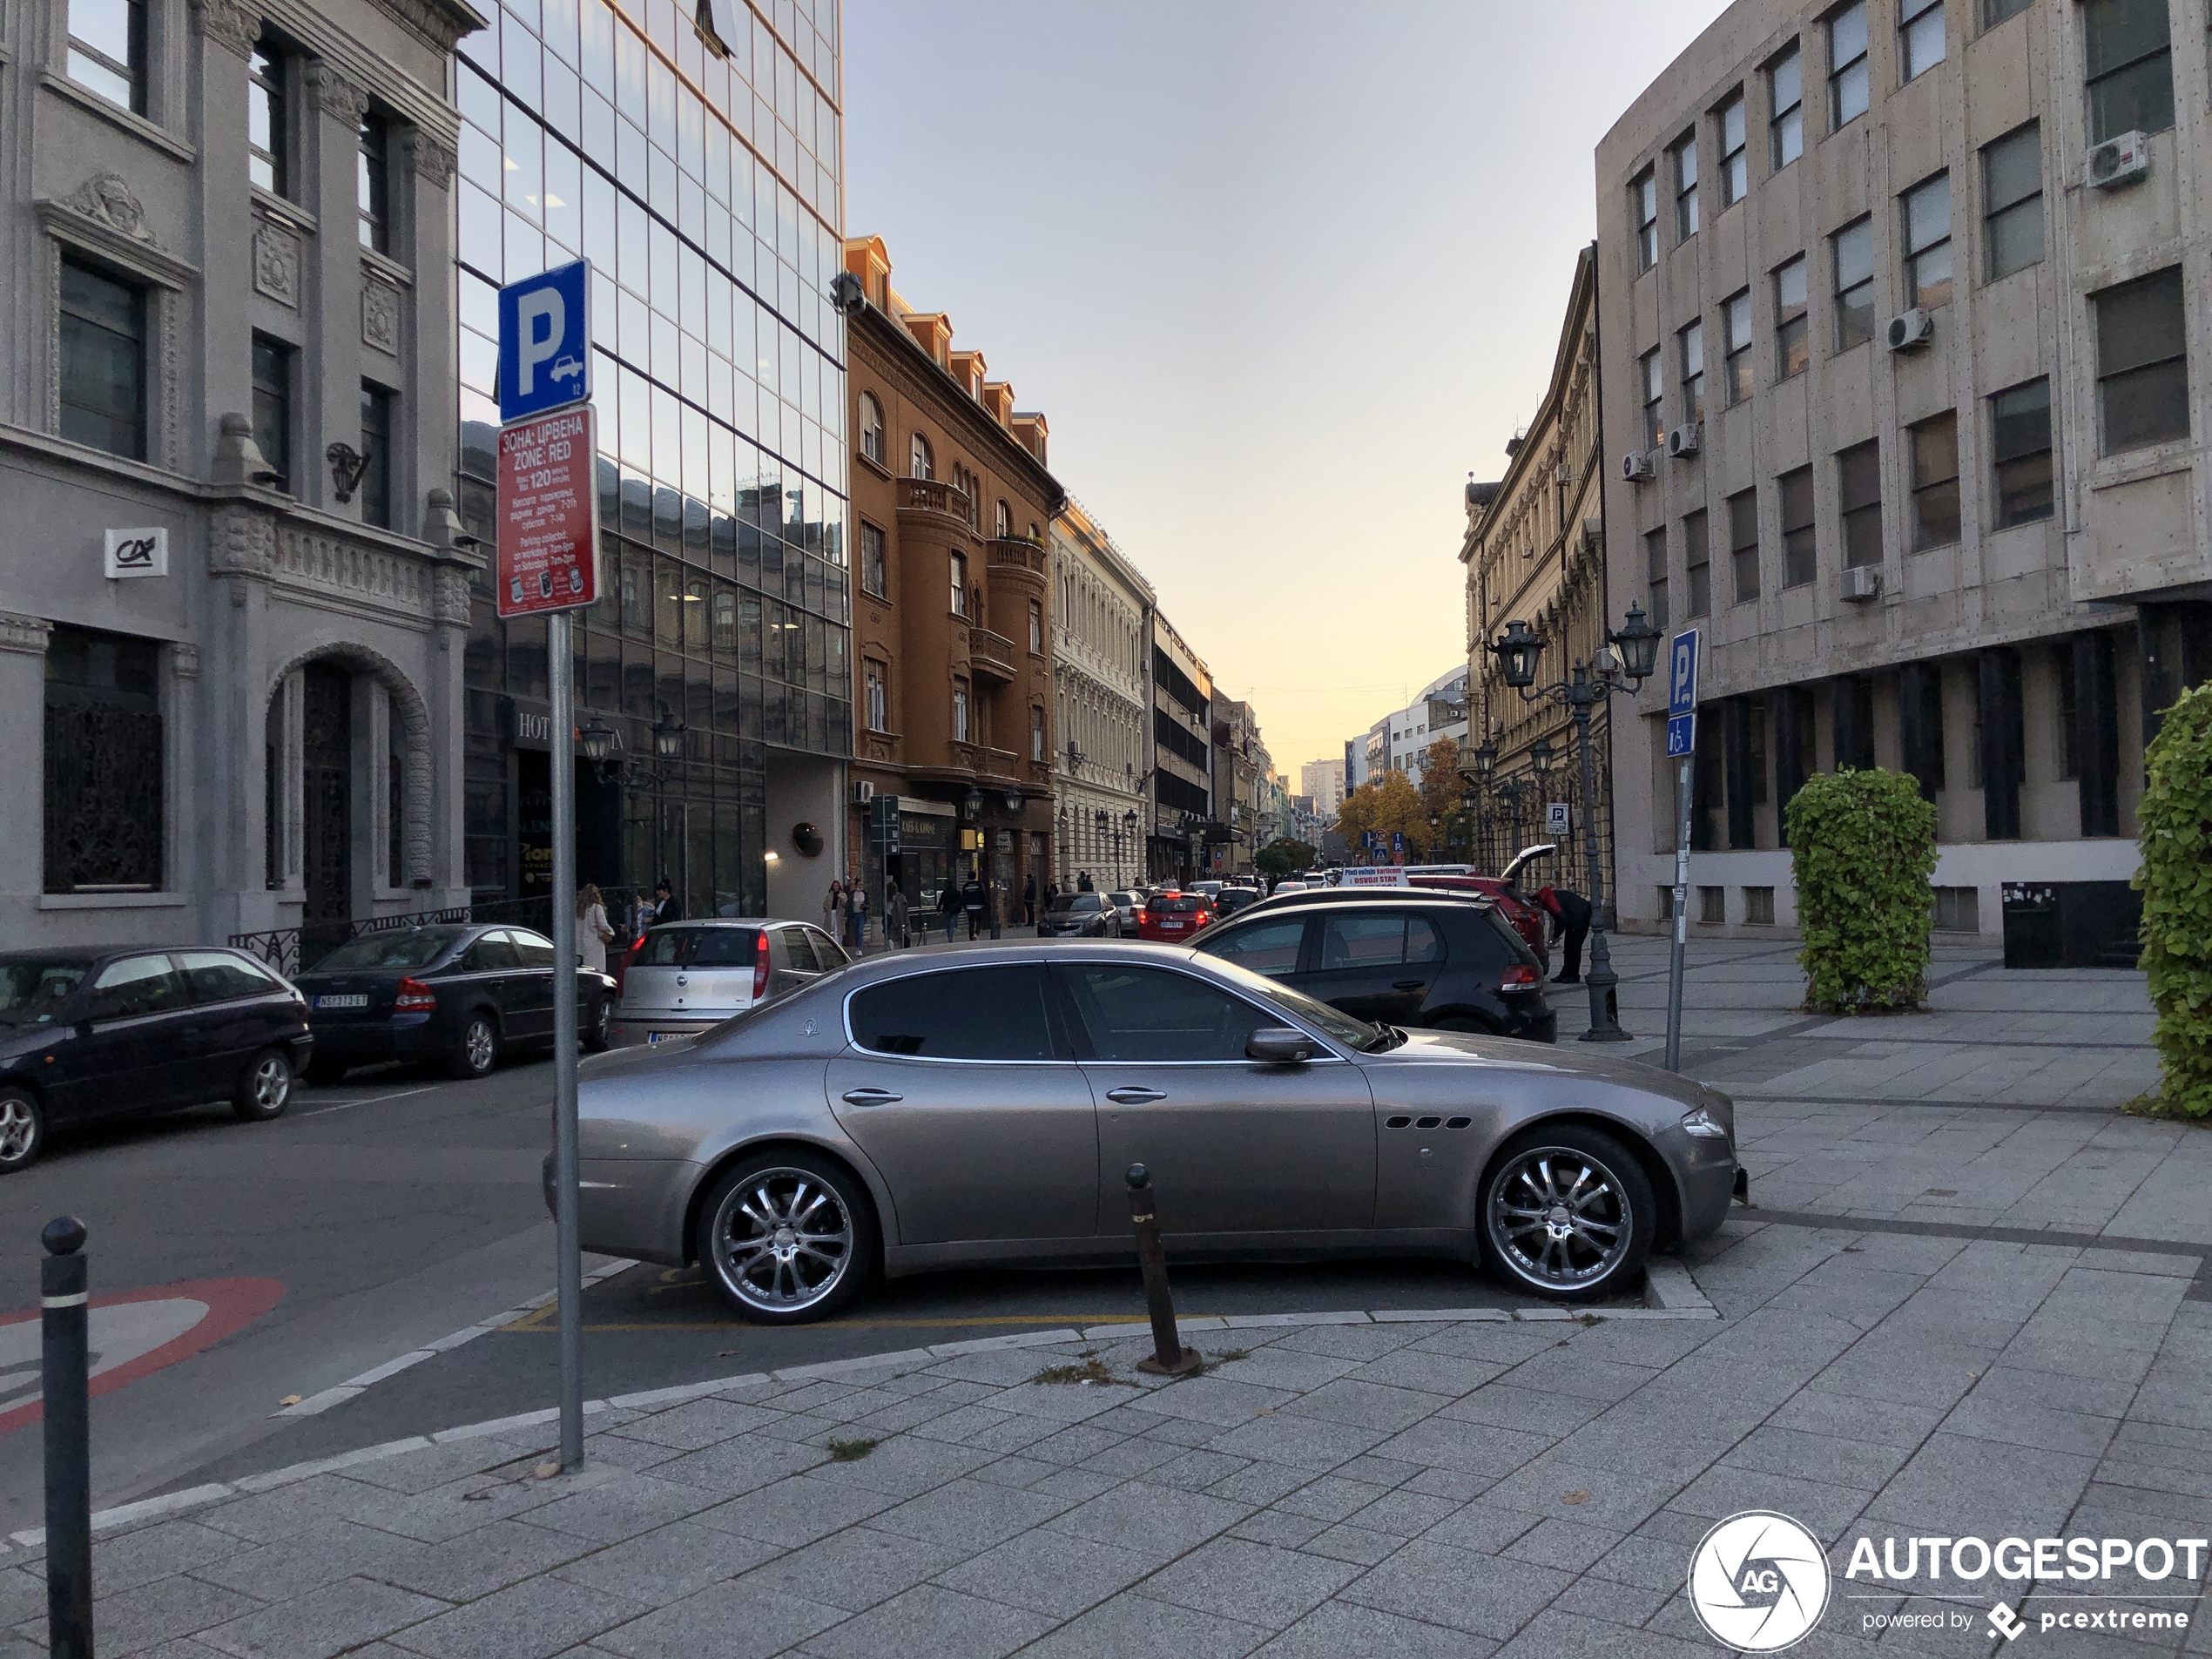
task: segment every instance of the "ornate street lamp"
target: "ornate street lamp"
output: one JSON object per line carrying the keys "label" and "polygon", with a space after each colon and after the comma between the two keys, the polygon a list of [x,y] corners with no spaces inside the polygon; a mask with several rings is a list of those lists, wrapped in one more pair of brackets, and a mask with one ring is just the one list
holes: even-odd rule
{"label": "ornate street lamp", "polygon": [[[1590,970],[1586,978],[1590,997],[1590,1028],[1581,1037],[1586,1042],[1629,1041],[1618,1022],[1615,991],[1619,979],[1610,963],[1602,869],[1597,842],[1595,781],[1590,727],[1592,708],[1624,689],[1632,693],[1656,668],[1660,635],[1639,607],[1632,606],[1621,630],[1608,632],[1608,640],[1619,651],[1617,675],[1610,652],[1600,651],[1595,675],[1586,664],[1575,663],[1568,680],[1535,687],[1535,676],[1543,642],[1518,621],[1509,623],[1506,634],[1487,647],[1498,657],[1504,678],[1530,705],[1548,699],[1569,709],[1580,746],[1585,850],[1592,909]],[[1539,738],[1529,752],[1538,779],[1548,771],[1553,752],[1548,739]]]}
{"label": "ornate street lamp", "polygon": [[617,746],[617,732],[594,711],[577,733],[578,747],[583,758],[595,765],[602,782],[605,782],[609,775],[609,765]]}
{"label": "ornate street lamp", "polygon": [[656,704],[658,717],[651,729],[656,758],[664,762],[676,760],[682,756],[686,726],[680,718],[671,715],[664,704]]}

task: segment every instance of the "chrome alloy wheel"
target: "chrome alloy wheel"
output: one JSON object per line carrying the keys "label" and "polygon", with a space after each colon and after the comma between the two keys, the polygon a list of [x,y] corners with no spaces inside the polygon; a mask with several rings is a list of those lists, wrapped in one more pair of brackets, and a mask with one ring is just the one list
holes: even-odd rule
{"label": "chrome alloy wheel", "polygon": [[481,1075],[491,1069],[496,1057],[496,1042],[490,1022],[479,1016],[469,1022],[463,1037],[463,1053],[466,1062],[472,1072]]}
{"label": "chrome alloy wheel", "polygon": [[[280,1055],[269,1054],[261,1057],[254,1065],[249,1076],[248,1089],[253,1106],[262,1115],[273,1116],[280,1112],[287,1103],[293,1076],[287,1061]],[[3,1136],[0,1136],[0,1145],[4,1145]]]}
{"label": "chrome alloy wheel", "polygon": [[12,1096],[0,1100],[0,1163],[11,1164],[24,1160],[35,1150],[38,1130],[36,1116],[30,1105],[24,1100]]}
{"label": "chrome alloy wheel", "polygon": [[1492,1184],[1488,1220],[1491,1238],[1517,1273],[1529,1282],[1565,1290],[1592,1285],[1613,1272],[1629,1246],[1634,1229],[1632,1209],[1621,1183],[1612,1171],[1588,1153],[1568,1147],[1534,1147],[1518,1155]]}
{"label": "chrome alloy wheel", "polygon": [[712,1227],[716,1271],[732,1294],[746,1305],[766,1312],[788,1314],[811,1307],[832,1295],[851,1271],[855,1251],[855,1225],[839,1194],[812,1170],[775,1166],[752,1176],[726,1196]]}

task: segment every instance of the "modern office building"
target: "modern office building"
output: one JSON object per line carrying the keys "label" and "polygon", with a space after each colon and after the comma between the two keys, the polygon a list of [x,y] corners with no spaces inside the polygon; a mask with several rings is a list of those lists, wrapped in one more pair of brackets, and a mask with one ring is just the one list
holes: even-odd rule
{"label": "modern office building", "polygon": [[[845,872],[846,764],[853,742],[844,324],[830,294],[841,267],[840,12],[834,0],[792,0],[758,10],[718,0],[694,9],[658,0],[519,0],[460,51],[458,221],[461,516],[488,547],[494,538],[496,291],[500,283],[580,257],[590,259],[604,598],[573,621],[579,725],[611,728],[617,748],[609,764],[578,763],[578,876],[604,887],[644,889],[665,873],[687,914],[814,914],[830,877]],[[545,893],[550,873],[550,776],[543,622],[501,623],[488,583],[472,590],[465,646],[466,884],[478,898]]]}
{"label": "modern office building", "polygon": [[[1594,245],[1578,257],[1549,380],[1533,419],[1507,447],[1508,468],[1501,482],[1468,485],[1462,545],[1470,650],[1472,742],[1492,744],[1496,754],[1488,776],[1473,779],[1474,841],[1480,856],[1494,867],[1536,839],[1552,839],[1561,846],[1545,879],[1588,894],[1592,889],[1581,817],[1595,813],[1605,894],[1612,895],[1611,714],[1606,703],[1593,708],[1590,732],[1594,800],[1585,801],[1575,726],[1565,706],[1547,698],[1531,701],[1504,684],[1496,658],[1488,649],[1516,620],[1543,642],[1539,683],[1557,683],[1593,664],[1604,643],[1608,624],[1602,505],[1603,451],[1598,408],[1597,250]],[[1548,807],[1566,803],[1575,833],[1561,837],[1551,830]]]}
{"label": "modern office building", "polygon": [[1148,873],[1153,880],[1196,880],[1208,867],[1227,829],[1216,823],[1213,730],[1215,717],[1214,689],[1210,671],[1168,619],[1156,606],[1151,619],[1152,752],[1150,783],[1150,808],[1146,826]]}
{"label": "modern office building", "polygon": [[854,450],[853,484],[859,568],[858,691],[861,729],[854,770],[853,833],[895,815],[899,838],[894,863],[883,831],[849,867],[880,903],[890,879],[920,907],[973,877],[992,891],[1001,924],[1016,919],[1026,892],[1042,895],[1052,875],[1055,640],[1046,530],[1066,496],[1046,468],[1046,424],[1042,415],[1015,410],[1011,385],[989,380],[981,352],[953,349],[954,329],[945,314],[918,312],[891,286],[891,260],[879,237],[845,243]]}
{"label": "modern office building", "polygon": [[455,412],[450,353],[455,40],[485,25],[461,0],[362,0],[349,5],[77,0],[10,10],[0,115],[0,260],[10,273],[0,374],[0,495],[10,523],[0,570],[0,694],[14,714],[0,734],[0,927],[12,945],[201,941],[280,931],[294,951],[300,926],[409,910],[465,897],[457,730],[473,555],[458,547],[449,496]]}
{"label": "modern office building", "polygon": [[[2123,935],[2143,749],[2162,705],[2212,667],[2211,291],[2206,0],[1740,0],[1657,78],[1599,145],[1598,300],[1608,469],[1607,554],[1613,607],[1635,597],[1671,631],[1695,625],[1703,643],[1692,840],[1695,924],[1751,930],[1794,921],[1781,810],[1811,772],[1878,765],[1912,772],[1939,817],[1936,925],[1946,932],[1997,934],[2005,884],[2072,885]],[[1671,880],[1675,791],[1652,682],[1615,743],[1623,921],[1656,923]]]}
{"label": "modern office building", "polygon": [[1325,821],[1332,821],[1345,793],[1345,780],[1343,759],[1336,759],[1303,762],[1299,770],[1299,792],[1310,800],[1310,811]]}
{"label": "modern office building", "polygon": [[1056,879],[1062,888],[1072,887],[1084,871],[1104,890],[1126,888],[1144,875],[1150,805],[1144,776],[1152,765],[1150,617],[1157,600],[1152,587],[1080,503],[1072,500],[1049,527],[1053,645]]}

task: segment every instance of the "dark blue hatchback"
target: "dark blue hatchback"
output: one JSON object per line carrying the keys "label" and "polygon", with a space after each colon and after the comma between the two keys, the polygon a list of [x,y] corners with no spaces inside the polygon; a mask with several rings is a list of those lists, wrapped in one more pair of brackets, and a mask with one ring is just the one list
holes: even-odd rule
{"label": "dark blue hatchback", "polygon": [[304,1001],[294,988],[251,957],[228,948],[140,948],[86,951],[56,949],[0,953],[0,1174],[24,1168],[43,1151],[49,1130],[98,1119],[160,1112],[226,1098],[248,1122],[275,1117],[288,1105],[294,1075],[307,1065],[313,1044]]}

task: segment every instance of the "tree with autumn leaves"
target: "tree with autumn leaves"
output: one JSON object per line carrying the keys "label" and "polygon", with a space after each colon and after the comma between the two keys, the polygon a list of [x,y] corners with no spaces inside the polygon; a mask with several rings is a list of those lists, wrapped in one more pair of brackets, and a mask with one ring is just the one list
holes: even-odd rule
{"label": "tree with autumn leaves", "polygon": [[[1364,833],[1403,833],[1408,860],[1425,860],[1443,845],[1449,833],[1452,816],[1457,811],[1464,783],[1457,773],[1460,748],[1456,739],[1443,736],[1429,745],[1424,755],[1422,783],[1417,789],[1407,774],[1393,769],[1356,788],[1343,800],[1336,825],[1356,859],[1365,855]],[[1440,819],[1440,827],[1432,831],[1430,818]]]}

